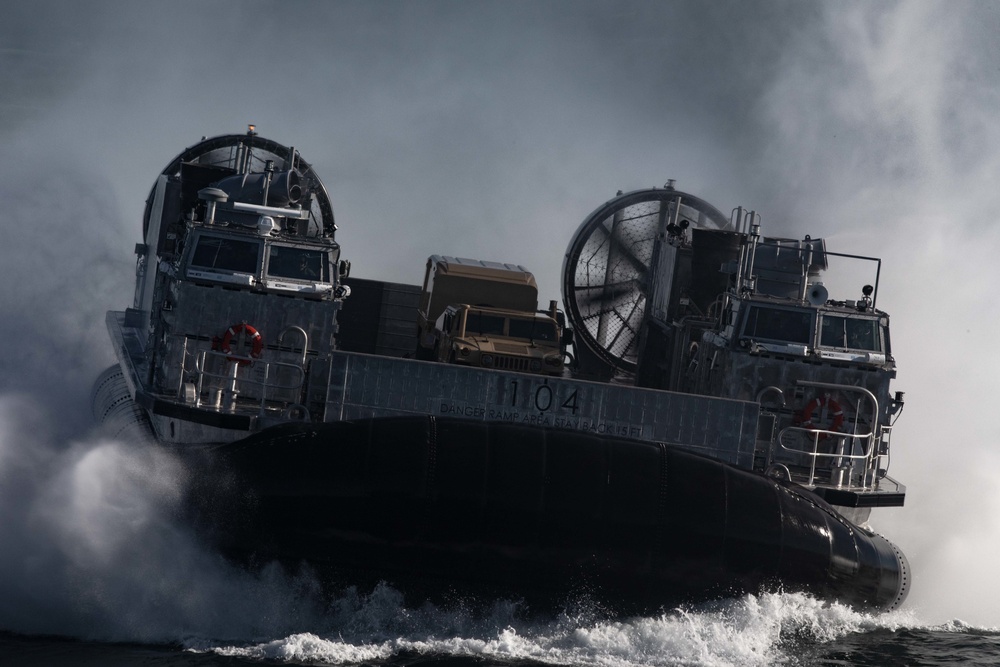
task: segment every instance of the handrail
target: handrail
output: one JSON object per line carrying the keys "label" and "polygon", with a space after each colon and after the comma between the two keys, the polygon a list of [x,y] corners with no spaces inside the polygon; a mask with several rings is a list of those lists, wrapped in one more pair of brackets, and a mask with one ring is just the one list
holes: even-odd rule
{"label": "handrail", "polygon": [[[779,432],[776,442],[783,450],[805,455],[810,457],[810,469],[808,485],[815,486],[817,461],[821,458],[836,459],[841,462],[845,459],[852,460],[868,460],[861,478],[861,488],[866,490],[874,486],[874,474],[871,483],[868,482],[869,473],[873,472],[873,467],[876,456],[875,444],[880,436],[883,427],[878,424],[878,401],[874,394],[863,387],[802,380],[798,380],[797,385],[831,390],[840,392],[860,394],[871,403],[873,429],[866,433],[843,433],[826,429],[808,428],[792,425],[786,427]],[[787,433],[808,433],[812,440],[812,450],[787,446],[784,439]],[[820,437],[829,436],[839,439],[840,445],[837,452],[819,452]],[[846,454],[844,444],[847,439],[854,441],[867,441],[867,445],[862,454]],[[850,452],[855,451],[855,446],[851,445]]]}
{"label": "handrail", "polygon": [[[810,472],[808,485],[815,485],[817,458],[829,458],[857,460],[866,460],[871,458],[873,453],[875,440],[872,433],[862,434],[848,434],[821,429],[811,429],[795,426],[788,426],[780,431],[777,439],[780,447],[786,451],[807,455],[811,458]],[[818,452],[820,437],[825,433],[836,437],[842,441],[848,439],[856,440],[863,439],[868,439],[868,448],[861,454],[846,454],[841,447],[839,452]],[[791,431],[808,433],[812,434],[813,446],[812,451],[787,446],[783,441],[785,434]],[[861,487],[866,489],[870,486],[866,481],[869,464],[866,468]],[[855,450],[852,446],[851,451]]]}
{"label": "handrail", "polygon": [[759,391],[756,397],[756,402],[762,405],[762,399],[767,393],[773,392],[777,394],[781,401],[781,407],[785,407],[786,403],[783,391],[778,387],[772,385],[765,387]]}
{"label": "handrail", "polygon": [[[239,362],[244,361],[260,364],[261,362],[251,357],[211,350],[202,350],[196,359],[197,387],[197,405],[201,407],[205,378],[222,380],[229,383],[228,393],[230,402],[226,409],[235,411],[235,398],[239,393],[238,388],[241,384],[261,387],[259,407],[259,412],[264,413],[267,400],[267,390],[292,390],[301,389],[305,379],[305,371],[300,365],[284,362],[263,362],[264,374],[263,381],[247,377],[238,377]],[[289,384],[270,382],[272,368],[286,368],[294,370],[298,377],[295,381]],[[209,356],[222,357],[226,360],[225,373],[217,373],[206,370],[206,361]]]}

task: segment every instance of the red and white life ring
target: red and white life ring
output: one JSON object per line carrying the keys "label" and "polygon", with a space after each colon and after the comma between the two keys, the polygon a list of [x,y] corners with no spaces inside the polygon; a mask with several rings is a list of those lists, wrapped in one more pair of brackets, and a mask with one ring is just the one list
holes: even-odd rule
{"label": "red and white life ring", "polygon": [[[245,331],[247,335],[251,337],[252,345],[251,356],[255,359],[260,358],[263,350],[263,339],[260,333],[251,325],[244,323],[235,324],[228,328],[221,342],[221,348],[224,353],[228,354],[232,353],[231,346],[232,339],[241,332]],[[236,361],[241,365],[249,363],[248,359],[236,357],[230,357],[229,361]]]}
{"label": "red and white life ring", "polygon": [[[816,429],[821,428],[813,424],[813,415],[825,405],[831,418],[831,422],[828,428],[821,429],[827,431],[836,432],[840,431],[844,421],[844,414],[840,405],[832,398],[829,395],[825,394],[816,397],[804,407],[799,416],[800,422],[800,426],[807,429]],[[826,432],[819,435],[821,439],[829,436]]]}

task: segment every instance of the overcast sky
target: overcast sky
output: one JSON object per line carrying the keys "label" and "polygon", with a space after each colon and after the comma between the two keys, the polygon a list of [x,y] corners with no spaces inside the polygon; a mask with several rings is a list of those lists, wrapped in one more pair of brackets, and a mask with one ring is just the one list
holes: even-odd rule
{"label": "overcast sky", "polygon": [[299,148],[331,190],[343,252],[357,276],[417,284],[427,255],[438,253],[522,263],[537,273],[543,300],[559,297],[559,271],[568,240],[582,219],[616,192],[662,185],[669,179],[727,212],[739,204],[759,211],[768,235],[826,237],[829,249],[884,257],[879,306],[893,314],[893,346],[908,404],[893,436],[892,474],[910,487],[906,507],[873,522],[909,554],[917,574],[911,599],[927,618],[950,617],[1000,625],[993,601],[1000,593],[992,556],[1000,546],[1000,459],[991,407],[998,369],[996,308],[1000,158],[1000,4],[962,1],[568,2],[50,2],[7,0],[0,25],[0,244],[0,311],[6,339],[0,355],[0,392],[60,404],[63,414],[85,414],[88,383],[112,359],[103,326],[103,312],[131,304],[133,245],[139,241],[144,200],[157,174],[176,154],[205,135],[238,133],[254,122],[262,136]]}

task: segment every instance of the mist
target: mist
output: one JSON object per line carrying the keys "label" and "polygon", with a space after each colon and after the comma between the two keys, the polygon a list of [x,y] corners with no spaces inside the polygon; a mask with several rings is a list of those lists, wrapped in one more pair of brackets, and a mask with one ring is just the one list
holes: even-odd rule
{"label": "mist", "polygon": [[[181,2],[165,5],[125,2],[29,2],[7,2],[0,32],[0,226],[0,313],[7,337],[0,353],[0,530],[21,539],[0,549],[0,598],[16,601],[0,607],[3,628],[38,631],[97,627],[119,608],[135,609],[143,637],[211,623],[209,597],[180,601],[185,576],[162,555],[183,548],[205,591],[251,586],[203,554],[169,517],[185,478],[168,456],[104,439],[92,430],[88,401],[91,380],[112,361],[103,313],[130,305],[144,202],[157,175],[176,154],[206,135],[240,133],[253,122],[261,135],[298,148],[330,189],[344,253],[356,276],[417,284],[427,255],[437,253],[521,263],[537,274],[542,300],[559,297],[561,260],[573,231],[592,210],[621,190],[661,186],[669,179],[726,211],[740,204],[761,213],[765,235],[826,237],[829,250],[879,256],[884,260],[878,306],[892,314],[893,348],[907,405],[894,430],[891,474],[909,487],[906,508],[876,512],[871,524],[906,551],[916,576],[908,606],[929,623],[954,619],[1000,627],[1000,583],[990,558],[1000,547],[1000,468],[989,404],[998,373],[991,268],[1000,232],[992,217],[1000,208],[999,8],[989,2],[474,2]],[[71,557],[80,547],[105,551],[81,562]],[[135,562],[146,564],[135,577],[114,575]],[[152,609],[174,609],[160,625]]]}

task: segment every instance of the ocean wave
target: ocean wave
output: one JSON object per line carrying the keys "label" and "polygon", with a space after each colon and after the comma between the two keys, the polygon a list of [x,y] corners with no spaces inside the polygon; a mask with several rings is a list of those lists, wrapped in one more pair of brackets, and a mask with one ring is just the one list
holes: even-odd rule
{"label": "ocean wave", "polygon": [[[193,648],[221,655],[262,660],[355,664],[365,662],[414,662],[431,658],[468,658],[505,663],[567,664],[604,667],[695,665],[710,667],[798,664],[804,648],[831,643],[853,634],[882,633],[927,628],[909,610],[875,614],[858,612],[846,606],[823,602],[804,594],[770,593],[669,610],[657,616],[614,619],[595,617],[591,609],[578,608],[550,618],[522,618],[517,612],[526,612],[515,603],[498,603],[484,616],[428,605],[413,610],[402,606],[402,596],[383,583],[369,595],[341,599],[328,634],[296,633],[284,638],[251,644]],[[356,605],[352,613],[345,613],[351,604]]]}

